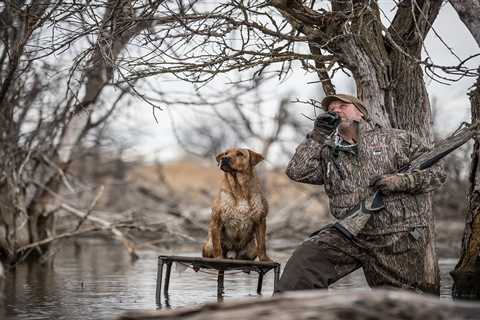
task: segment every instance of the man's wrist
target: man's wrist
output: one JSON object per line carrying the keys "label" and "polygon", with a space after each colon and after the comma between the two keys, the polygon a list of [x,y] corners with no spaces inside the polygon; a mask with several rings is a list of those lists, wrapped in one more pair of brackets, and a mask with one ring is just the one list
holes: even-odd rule
{"label": "man's wrist", "polygon": [[327,135],[319,130],[315,128],[312,131],[307,134],[307,139],[310,139],[321,144],[323,144],[327,137]]}

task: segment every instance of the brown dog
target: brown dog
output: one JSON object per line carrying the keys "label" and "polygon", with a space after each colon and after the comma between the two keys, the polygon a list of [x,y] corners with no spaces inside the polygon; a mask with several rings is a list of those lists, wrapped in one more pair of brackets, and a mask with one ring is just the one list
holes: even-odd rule
{"label": "brown dog", "polygon": [[217,162],[224,174],[221,188],[212,205],[212,213],[207,240],[203,246],[202,251],[203,257],[214,258],[230,258],[252,260],[258,257],[260,261],[271,261],[266,252],[266,218],[268,211],[268,204],[262,193],[259,182],[254,171],[254,166],[264,159],[262,155],[248,149],[231,148],[216,157]]}

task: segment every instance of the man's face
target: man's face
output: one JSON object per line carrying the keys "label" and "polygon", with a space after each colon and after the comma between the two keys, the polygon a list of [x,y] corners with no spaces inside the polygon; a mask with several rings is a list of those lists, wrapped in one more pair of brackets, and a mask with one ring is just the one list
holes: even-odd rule
{"label": "man's face", "polygon": [[339,115],[343,122],[348,122],[359,121],[363,118],[363,114],[356,108],[354,104],[349,103],[338,100],[331,102],[328,106],[328,111],[337,113]]}

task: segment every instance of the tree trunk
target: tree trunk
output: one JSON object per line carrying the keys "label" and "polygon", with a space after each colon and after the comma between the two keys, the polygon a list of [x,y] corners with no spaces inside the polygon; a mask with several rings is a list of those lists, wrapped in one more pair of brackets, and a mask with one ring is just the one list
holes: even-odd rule
{"label": "tree trunk", "polygon": [[[466,223],[462,243],[461,256],[455,268],[451,273],[454,280],[454,284],[452,290],[452,295],[457,298],[470,299],[480,299],[480,166],[479,162],[480,158],[480,141],[477,135],[475,142],[471,158],[472,159],[469,178],[470,186],[468,197],[468,206],[466,214]],[[480,2],[477,0],[464,1],[454,0],[450,0],[451,4],[457,12],[460,18],[480,47]],[[469,94],[470,95],[472,121],[480,121],[480,78],[478,78],[476,84]]]}
{"label": "tree trunk", "polygon": [[[3,55],[2,59],[3,65],[0,94],[0,108],[2,112],[0,119],[0,157],[2,161],[0,167],[0,260],[12,261],[18,247],[31,241],[31,228],[26,206],[26,182],[23,178],[25,164],[24,160],[30,157],[29,150],[18,143],[22,132],[21,123],[17,120],[22,118],[17,116],[15,111],[19,108],[18,103],[19,96],[23,94],[18,83],[22,73],[26,73],[29,67],[25,65],[24,56],[25,48],[30,40],[36,26],[44,15],[48,13],[50,2],[33,3],[28,6],[28,10],[23,11],[19,9],[20,4],[10,2],[4,5],[0,18],[0,22],[9,27],[2,29]],[[27,106],[22,106],[27,110]]]}
{"label": "tree trunk", "polygon": [[480,1],[476,0],[449,0],[451,4],[457,12],[460,18],[472,35],[480,47]]}
{"label": "tree trunk", "polygon": [[[454,280],[452,291],[453,296],[457,298],[468,299],[480,299],[480,160],[480,142],[478,136],[475,139],[474,148],[472,154],[472,160],[469,179],[470,181],[470,188],[468,196],[468,206],[466,216],[466,223],[462,242],[461,257],[455,268],[451,273]],[[474,88],[470,93],[471,108],[472,114],[472,121],[480,121],[480,77]]]}
{"label": "tree trunk", "polygon": [[[432,146],[433,141],[432,122],[432,116],[430,102],[423,77],[422,67],[411,59],[421,60],[421,51],[424,40],[438,14],[442,4],[442,1],[417,1],[416,4],[404,5],[400,6],[391,25],[388,30],[386,42],[387,51],[391,62],[391,96],[393,108],[389,110],[390,118],[395,127],[413,132],[422,138],[427,145]],[[431,277],[427,280],[438,289],[440,285],[440,276],[435,244],[435,227],[432,209],[432,199],[430,194],[427,199],[428,203],[428,248],[425,258],[425,273]],[[393,48],[398,45],[402,50]]]}
{"label": "tree trunk", "polygon": [[270,298],[252,299],[240,302],[230,302],[167,310],[130,312],[119,318],[123,320],[186,319],[205,320],[241,320],[245,319],[268,320],[280,319],[305,320],[325,319],[334,320],[353,319],[357,320],[378,319],[398,320],[402,319],[421,320],[432,320],[475,319],[480,313],[480,305],[469,303],[454,303],[428,296],[421,296],[412,292],[400,291],[388,291],[382,290],[364,291],[329,292],[325,290],[295,292]]}

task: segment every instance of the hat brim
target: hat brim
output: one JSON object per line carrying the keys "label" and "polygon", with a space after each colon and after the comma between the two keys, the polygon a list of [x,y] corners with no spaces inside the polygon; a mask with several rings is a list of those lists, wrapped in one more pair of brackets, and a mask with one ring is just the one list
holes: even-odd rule
{"label": "hat brim", "polygon": [[355,97],[347,95],[339,94],[337,95],[331,95],[327,96],[322,100],[321,104],[325,111],[328,111],[328,107],[332,102],[337,101],[341,101],[345,103],[349,103],[355,105],[356,108],[363,114],[365,119],[369,118],[368,117],[368,111],[364,105],[362,101]]}
{"label": "hat brim", "polygon": [[326,111],[331,102],[336,101],[341,101],[346,103],[350,103],[354,104],[355,103],[351,100],[334,95],[329,95],[331,96],[327,96],[322,100],[321,104],[324,108]]}

